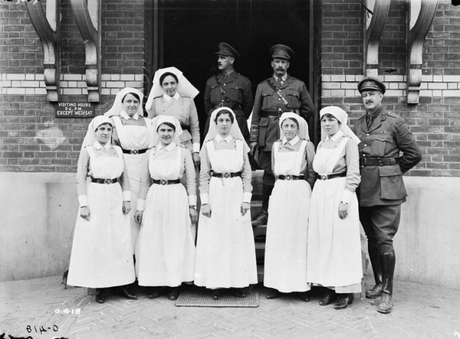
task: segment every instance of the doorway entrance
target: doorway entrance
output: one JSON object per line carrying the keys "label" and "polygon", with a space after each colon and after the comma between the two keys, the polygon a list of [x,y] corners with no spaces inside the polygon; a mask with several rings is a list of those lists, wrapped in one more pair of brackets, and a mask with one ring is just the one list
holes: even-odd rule
{"label": "doorway entrance", "polygon": [[234,62],[236,71],[251,79],[254,95],[258,83],[272,76],[271,58],[268,52],[272,45],[280,43],[290,46],[295,51],[295,56],[291,61],[289,73],[305,82],[311,95],[313,80],[310,74],[313,55],[311,46],[310,1],[304,0],[157,0],[154,7],[154,41],[155,56],[152,64],[153,72],[158,68],[173,66],[179,68],[200,93],[195,99],[202,131],[206,120],[206,115],[204,111],[203,96],[206,80],[217,71],[215,54],[218,43],[223,41],[232,45],[242,56]]}

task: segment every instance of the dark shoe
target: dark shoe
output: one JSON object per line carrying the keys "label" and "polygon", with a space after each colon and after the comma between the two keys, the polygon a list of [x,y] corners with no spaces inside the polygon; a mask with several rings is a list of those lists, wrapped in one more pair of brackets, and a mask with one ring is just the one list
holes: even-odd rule
{"label": "dark shoe", "polygon": [[308,302],[310,300],[308,294],[308,292],[298,292],[297,294],[300,300],[305,301],[303,302]]}
{"label": "dark shoe", "polygon": [[262,211],[252,222],[252,227],[260,227],[266,225],[268,220],[268,215],[267,213]]}
{"label": "dark shoe", "polygon": [[122,287],[120,290],[120,295],[128,299],[133,300],[137,300],[137,295],[133,294],[129,292],[127,287]]}
{"label": "dark shoe", "polygon": [[217,300],[219,300],[221,296],[221,294],[220,290],[214,289],[216,290],[212,290],[212,299]]}
{"label": "dark shoe", "polygon": [[279,291],[275,289],[271,289],[266,296],[266,299],[275,299],[279,297],[280,296],[280,292]]}
{"label": "dark shoe", "polygon": [[157,288],[153,287],[150,287],[147,289],[148,293],[147,297],[150,299],[154,299],[159,297],[161,295],[161,291]]}
{"label": "dark shoe", "polygon": [[167,295],[168,299],[173,301],[177,299],[180,294],[180,287],[176,286],[178,287],[170,287],[168,290]]}
{"label": "dark shoe", "polygon": [[337,294],[337,301],[335,302],[334,309],[338,310],[347,308],[347,306],[352,304],[354,299],[354,295],[352,294]]}
{"label": "dark shoe", "polygon": [[105,302],[107,295],[107,291],[104,289],[98,289],[97,291],[96,300],[97,302],[102,304],[103,303]]}
{"label": "dark shoe", "polygon": [[319,301],[319,305],[321,306],[325,306],[330,304],[334,302],[336,299],[336,293],[333,291],[328,291],[327,295]]}
{"label": "dark shoe", "polygon": [[235,288],[233,291],[234,296],[238,297],[239,298],[244,298],[246,297],[246,293],[245,293],[244,289],[240,288]]}
{"label": "dark shoe", "polygon": [[392,303],[392,295],[385,293],[383,293],[382,296],[381,300],[378,304],[377,306],[377,310],[379,313],[386,314],[391,313],[393,304]]}
{"label": "dark shoe", "polygon": [[366,291],[366,298],[373,299],[380,297],[382,294],[382,292],[383,288],[381,283],[380,283],[376,285],[370,290]]}

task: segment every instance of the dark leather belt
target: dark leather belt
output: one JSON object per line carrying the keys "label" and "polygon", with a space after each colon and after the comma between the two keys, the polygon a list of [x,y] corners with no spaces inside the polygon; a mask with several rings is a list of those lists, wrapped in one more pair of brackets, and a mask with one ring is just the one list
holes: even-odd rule
{"label": "dark leather belt", "polygon": [[262,111],[260,114],[261,117],[279,117],[281,114],[277,112],[266,112]]}
{"label": "dark leather belt", "polygon": [[295,180],[304,179],[304,176],[302,175],[297,176],[295,175],[279,175],[277,178],[277,179],[282,180]]}
{"label": "dark leather belt", "polygon": [[139,150],[135,149],[131,150],[122,149],[123,153],[128,154],[132,154],[136,155],[137,154],[141,154],[145,153],[148,149],[143,149]]}
{"label": "dark leather belt", "polygon": [[234,172],[218,173],[214,172],[211,174],[213,177],[222,178],[226,178],[241,177],[242,172]]}
{"label": "dark leather belt", "polygon": [[154,184],[165,185],[178,184],[180,183],[180,179],[170,180],[157,180],[153,179],[152,182]]}
{"label": "dark leather belt", "polygon": [[120,181],[120,178],[108,179],[95,178],[91,177],[91,182],[101,184],[112,184],[116,183]]}
{"label": "dark leather belt", "polygon": [[399,163],[399,159],[397,158],[388,158],[368,157],[362,157],[364,156],[360,157],[360,165],[361,167],[370,166],[386,166],[395,165]]}
{"label": "dark leather belt", "polygon": [[242,108],[243,107],[239,104],[228,103],[224,102],[219,102],[221,103],[212,105],[212,109],[216,109],[221,107],[225,107],[230,108],[233,110],[241,110]]}
{"label": "dark leather belt", "polygon": [[344,173],[338,173],[326,175],[319,175],[317,176],[319,180],[327,180],[335,178],[344,177],[346,177],[346,172],[342,172]]}

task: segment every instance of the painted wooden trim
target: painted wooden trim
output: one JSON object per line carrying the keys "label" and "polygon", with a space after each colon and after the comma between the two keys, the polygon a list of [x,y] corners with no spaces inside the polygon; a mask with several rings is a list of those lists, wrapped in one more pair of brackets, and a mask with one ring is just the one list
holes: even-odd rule
{"label": "painted wooden trim", "polygon": [[380,40],[389,11],[391,0],[366,0],[366,4],[363,8],[364,14],[364,19],[366,24],[364,27],[365,31],[364,36],[364,71],[365,76],[371,76],[378,77],[379,45]]}
{"label": "painted wooden trim", "polygon": [[46,4],[46,15],[39,1],[31,2],[25,2],[27,11],[32,24],[42,44],[44,53],[44,81],[46,86],[47,98],[49,102],[59,102],[60,90],[59,82],[60,76],[60,26],[61,4],[60,0],[48,0]]}
{"label": "painted wooden trim", "polygon": [[436,12],[438,0],[420,0],[416,1],[412,0],[406,0],[408,8],[407,15],[408,15],[407,26],[408,24],[407,43],[407,104],[419,104],[420,87],[422,82],[423,48],[427,33],[428,33],[434,19]]}
{"label": "painted wooden trim", "polygon": [[85,57],[86,73],[85,71],[88,96],[88,102],[100,102],[101,78],[101,60],[102,56],[101,49],[101,0],[71,0],[71,4],[77,24],[85,45]]}

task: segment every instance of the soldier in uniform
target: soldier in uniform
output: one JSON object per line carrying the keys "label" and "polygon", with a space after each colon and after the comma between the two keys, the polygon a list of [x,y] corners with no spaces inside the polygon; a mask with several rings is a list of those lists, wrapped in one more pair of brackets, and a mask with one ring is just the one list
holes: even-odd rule
{"label": "soldier in uniform", "polygon": [[262,225],[266,225],[268,218],[268,203],[270,195],[273,189],[275,180],[271,166],[271,153],[273,143],[280,138],[279,131],[279,117],[285,112],[293,112],[298,114],[308,122],[308,118],[314,114],[315,109],[308,91],[304,82],[291,76],[287,73],[290,63],[290,59],[295,54],[289,46],[278,44],[271,47],[269,53],[272,59],[271,64],[274,73],[272,77],[263,81],[258,85],[255,96],[251,127],[250,145],[252,157],[258,149],[257,161],[260,167],[264,170],[263,181],[263,189],[262,212],[253,220],[252,227],[257,227]]}
{"label": "soldier in uniform", "polygon": [[358,192],[358,196],[360,204],[360,219],[368,239],[368,250],[373,269],[376,285],[370,290],[366,292],[366,297],[374,299],[380,313],[390,313],[392,309],[392,297],[393,277],[395,266],[395,254],[393,246],[393,238],[397,231],[399,226],[401,211],[401,204],[405,202],[407,195],[402,176],[406,172],[420,162],[422,156],[419,148],[405,121],[397,114],[386,111],[382,105],[382,99],[386,89],[384,84],[375,78],[366,78],[359,82],[358,87],[366,113],[356,121],[354,127],[355,133],[361,141],[359,145],[361,182]]}
{"label": "soldier in uniform", "polygon": [[207,81],[204,96],[204,101],[205,111],[208,116],[204,133],[206,136],[209,126],[209,118],[211,114],[216,108],[223,107],[229,107],[234,111],[240,129],[246,141],[249,139],[249,131],[247,125],[247,120],[251,113],[253,105],[253,98],[250,79],[238,73],[234,69],[234,65],[235,59],[240,57],[239,53],[228,43],[222,42],[218,46],[219,50],[215,53],[218,57],[217,61],[219,73],[210,77]]}

